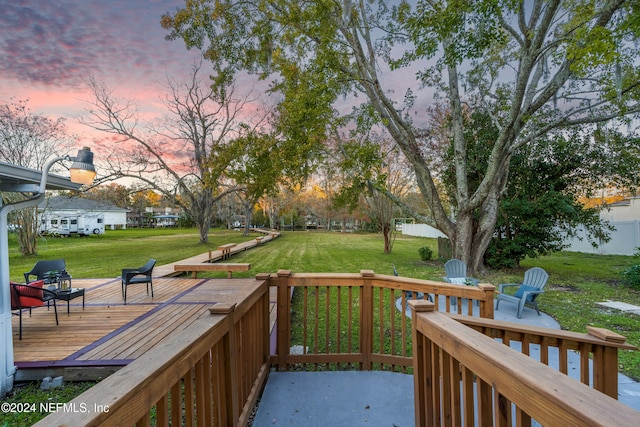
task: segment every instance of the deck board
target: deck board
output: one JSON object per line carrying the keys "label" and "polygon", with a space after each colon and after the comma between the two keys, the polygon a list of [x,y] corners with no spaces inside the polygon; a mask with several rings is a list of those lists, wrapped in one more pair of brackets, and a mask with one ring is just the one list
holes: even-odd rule
{"label": "deck board", "polygon": [[81,297],[71,301],[69,315],[66,311],[66,302],[58,301],[59,326],[55,326],[54,309],[45,307],[33,309],[31,318],[27,310],[23,314],[23,340],[18,340],[18,317],[13,315],[14,360],[19,369],[36,366],[40,369],[49,366],[69,366],[125,364],[141,356],[171,334],[179,333],[200,317],[209,315],[208,309],[217,302],[238,303],[263,282],[252,278],[228,279],[194,279],[183,277],[164,277],[154,279],[154,298],[146,293],[145,284],[130,286],[127,291],[127,305],[123,305],[120,279],[73,279],[73,286],[86,288],[84,311]]}

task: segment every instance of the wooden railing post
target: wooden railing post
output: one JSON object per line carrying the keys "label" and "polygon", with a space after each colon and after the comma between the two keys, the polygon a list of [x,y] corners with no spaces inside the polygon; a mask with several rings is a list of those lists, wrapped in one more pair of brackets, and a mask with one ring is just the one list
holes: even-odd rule
{"label": "wooden railing post", "polygon": [[426,385],[429,384],[433,385],[434,381],[431,368],[433,361],[430,342],[428,339],[418,332],[416,313],[435,311],[435,304],[426,300],[410,300],[408,303],[412,311],[412,332],[413,354],[414,397],[415,425],[420,426],[434,425],[434,396],[433,388]]}
{"label": "wooden railing post", "polygon": [[366,279],[376,276],[372,270],[361,270],[362,284],[361,290],[360,313],[360,349],[363,358],[361,370],[372,370],[373,333],[373,288],[371,279]]}
{"label": "wooden railing post", "polygon": [[[227,416],[227,420],[221,420],[222,424],[230,426],[237,426],[238,424],[240,411],[239,410],[238,394],[237,361],[239,357],[235,323],[235,313],[236,304],[217,303],[209,310],[211,314],[218,315],[226,315],[226,319],[228,330],[227,336],[223,341],[224,363],[226,367],[224,374],[225,406]],[[211,398],[210,394],[210,386],[207,386],[209,390],[204,396],[209,399],[206,403],[210,405]]]}
{"label": "wooden railing post", "polygon": [[270,339],[271,335],[270,318],[270,274],[266,273],[263,273],[256,275],[256,280],[265,281],[267,285],[267,289],[266,294],[263,300],[263,331],[261,331],[265,336],[263,344],[263,351],[262,355],[263,359],[263,363],[268,367],[270,365],[269,361],[270,357],[271,346]]}
{"label": "wooden railing post", "polygon": [[[618,349],[614,347],[602,346],[595,346],[593,353],[593,387],[598,390],[616,399],[618,398]],[[587,329],[588,334],[607,342],[624,343],[627,338],[623,336],[607,329],[588,326]]]}
{"label": "wooden railing post", "polygon": [[481,283],[477,286],[485,293],[485,300],[481,301],[480,308],[480,317],[484,318],[493,319],[494,317],[494,300],[496,287],[494,285],[485,283]]}
{"label": "wooden railing post", "polygon": [[283,371],[287,370],[287,359],[290,349],[290,331],[291,327],[290,308],[290,298],[289,279],[292,274],[290,270],[279,270],[277,273],[278,278],[277,297],[277,347],[276,347],[278,366],[278,371]]}
{"label": "wooden railing post", "polygon": [[593,357],[593,378],[594,382],[593,387],[598,390],[616,399],[618,398],[618,348],[598,346],[594,352]]}

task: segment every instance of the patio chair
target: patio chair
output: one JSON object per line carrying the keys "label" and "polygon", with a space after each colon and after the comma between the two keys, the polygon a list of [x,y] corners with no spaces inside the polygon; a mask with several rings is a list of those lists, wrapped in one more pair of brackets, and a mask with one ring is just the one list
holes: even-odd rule
{"label": "patio chair", "polygon": [[[460,285],[479,285],[479,280],[475,278],[471,277],[467,277],[466,273],[467,269],[467,265],[463,261],[456,259],[451,259],[446,262],[444,266],[445,270],[445,275],[443,278],[444,281],[448,283]],[[457,298],[452,298],[452,305],[456,306],[457,302]]]}
{"label": "patio chair", "polygon": [[153,299],[153,291],[152,272],[156,263],[156,259],[150,259],[146,264],[139,268],[128,268],[122,269],[121,280],[124,303],[126,306],[126,299],[127,289],[128,285],[145,283],[147,286],[147,296],[149,293],[149,287],[151,287],[151,295]]}
{"label": "patio chair", "polygon": [[[498,310],[500,301],[504,301],[513,302],[517,307],[517,318],[521,318],[525,304],[532,305],[540,316],[540,312],[537,303],[537,299],[540,294],[544,293],[543,289],[547,282],[549,275],[545,270],[539,267],[534,267],[525,272],[522,284],[499,284],[496,305],[495,309]],[[518,287],[514,295],[507,294],[503,293],[504,288],[517,286]]]}
{"label": "patio chair", "polygon": [[42,307],[46,301],[48,307],[52,303],[54,308],[56,324],[59,325],[56,304],[56,293],[45,288],[43,288],[44,280],[39,280],[30,283],[28,285],[10,282],[11,310],[17,310],[17,313],[11,313],[19,316],[19,339],[22,340],[22,313],[24,309],[28,308],[30,317],[32,308],[37,307]]}
{"label": "patio chair", "polygon": [[443,278],[444,281],[449,283],[462,285],[469,284],[477,285],[479,282],[479,280],[472,277],[467,277],[466,272],[467,268],[466,263],[460,260],[456,259],[451,259],[446,262],[444,266],[445,270],[445,275]]}
{"label": "patio chair", "polygon": [[[33,280],[44,280],[46,284],[57,283],[62,279],[70,281],[71,277],[66,270],[66,264],[64,259],[56,259],[54,260],[43,260],[37,261],[31,271],[24,273],[25,282],[28,283]],[[35,275],[34,279],[30,278]]]}
{"label": "patio chair", "polygon": [[[407,300],[412,299],[414,299],[414,293],[415,295],[415,299],[420,299],[418,300],[424,299],[424,293],[420,292],[409,291],[405,291],[406,298]],[[392,267],[394,276],[399,277],[399,274],[395,266],[395,264],[392,264]],[[429,294],[427,294],[427,297],[430,302],[433,302],[433,297]]]}

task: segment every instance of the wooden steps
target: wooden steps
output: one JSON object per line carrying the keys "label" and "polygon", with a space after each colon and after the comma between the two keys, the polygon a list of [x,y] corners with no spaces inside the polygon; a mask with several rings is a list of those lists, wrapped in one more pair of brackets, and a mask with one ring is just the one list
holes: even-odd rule
{"label": "wooden steps", "polygon": [[251,264],[245,263],[193,263],[185,264],[182,263],[173,265],[176,272],[184,272],[191,273],[191,278],[196,279],[198,272],[223,271],[226,271],[229,279],[232,278],[232,272],[237,271],[249,271]]}

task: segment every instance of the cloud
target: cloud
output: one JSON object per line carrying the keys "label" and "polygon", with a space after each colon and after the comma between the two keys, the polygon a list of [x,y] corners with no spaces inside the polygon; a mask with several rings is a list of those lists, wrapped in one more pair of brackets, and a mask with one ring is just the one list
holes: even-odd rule
{"label": "cloud", "polygon": [[152,1],[143,2],[90,0],[66,0],[51,2],[32,0],[19,1],[11,0],[0,0],[0,25],[3,29],[0,39],[0,78],[27,85],[32,84],[76,89],[83,85],[88,75],[94,75],[99,79],[128,84],[135,83],[144,85],[151,80],[155,83],[164,77],[165,73],[172,73],[180,69],[189,55],[181,43],[164,41],[164,32],[159,23],[162,14],[173,10],[183,2],[176,0]]}

